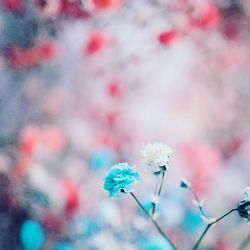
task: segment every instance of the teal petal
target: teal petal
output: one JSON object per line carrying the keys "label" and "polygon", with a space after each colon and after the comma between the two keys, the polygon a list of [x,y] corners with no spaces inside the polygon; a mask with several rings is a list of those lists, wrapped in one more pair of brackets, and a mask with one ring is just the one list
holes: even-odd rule
{"label": "teal petal", "polygon": [[133,191],[133,186],[140,178],[140,174],[131,167],[126,163],[119,163],[121,164],[114,165],[109,171],[106,176],[104,180],[104,189],[108,191],[110,197],[118,197],[120,194],[122,189],[126,191],[126,192],[130,192]]}
{"label": "teal petal", "polygon": [[25,250],[37,250],[41,249],[44,243],[45,239],[45,235],[44,230],[39,222],[37,222],[33,220],[28,220],[24,222],[21,228],[20,234],[20,238],[22,245]]}

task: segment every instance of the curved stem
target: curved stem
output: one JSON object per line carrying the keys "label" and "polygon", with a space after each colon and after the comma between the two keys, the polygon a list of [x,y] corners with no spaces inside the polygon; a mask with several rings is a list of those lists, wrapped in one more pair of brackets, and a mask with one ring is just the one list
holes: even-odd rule
{"label": "curved stem", "polygon": [[203,208],[200,204],[201,204],[201,201],[197,195],[193,190],[191,187],[190,189],[189,189],[194,198],[197,202],[199,205],[199,209],[201,213],[201,215],[202,215],[207,218],[208,218],[208,217],[205,212]]}
{"label": "curved stem", "polygon": [[209,224],[208,224],[202,234],[199,238],[198,241],[197,241],[192,249],[193,250],[199,249],[198,248],[205,235],[209,229],[211,225]]}
{"label": "curved stem", "polygon": [[165,173],[163,170],[162,175],[161,182],[157,196],[159,197],[161,193],[164,180]]}
{"label": "curved stem", "polygon": [[203,232],[197,241],[192,249],[193,250],[199,249],[198,248],[199,246],[204,237],[209,229],[212,225],[218,222],[227,216],[231,213],[238,210],[236,209],[238,208],[233,208],[235,209],[232,209],[220,217],[214,221],[208,224]]}
{"label": "curved stem", "polygon": [[164,232],[155,220],[151,217],[143,206],[137,198],[131,191],[130,193],[131,195],[139,206],[144,212],[146,215],[151,221],[154,225],[158,231],[170,244],[174,250],[178,250],[177,249],[174,244],[173,244],[169,238]]}
{"label": "curved stem", "polygon": [[[157,198],[159,198],[161,193],[164,180],[165,173],[163,170],[161,177],[161,181],[158,191],[156,191],[156,194],[155,194]],[[154,202],[152,202],[152,216],[154,215],[156,208],[156,203]]]}

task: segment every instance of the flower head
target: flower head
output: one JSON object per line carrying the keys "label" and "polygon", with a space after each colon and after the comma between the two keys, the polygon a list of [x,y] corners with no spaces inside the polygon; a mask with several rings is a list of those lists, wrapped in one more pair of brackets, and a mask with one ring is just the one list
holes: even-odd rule
{"label": "flower head", "polygon": [[180,186],[180,187],[188,189],[191,188],[192,185],[191,182],[190,182],[187,180],[183,178],[181,181]]}
{"label": "flower head", "polygon": [[133,190],[132,186],[140,179],[140,175],[136,170],[135,172],[134,168],[129,166],[128,163],[120,163],[118,164],[113,166],[109,171],[106,176],[104,180],[104,189],[108,191],[109,192],[109,196],[114,197],[118,197],[122,191],[129,192],[133,191]]}
{"label": "flower head", "polygon": [[151,167],[154,173],[155,173],[167,170],[170,157],[172,155],[172,151],[170,147],[167,145],[163,143],[159,142],[155,142],[155,143],[146,145],[141,152],[142,152],[143,157],[143,161],[145,165]]}
{"label": "flower head", "polygon": [[239,202],[237,210],[239,215],[244,218],[246,218],[249,222],[250,220],[250,201],[246,199],[244,200],[243,200],[240,202]]}
{"label": "flower head", "polygon": [[241,217],[246,218],[249,222],[250,220],[250,186],[249,186],[247,187],[243,190],[244,196],[245,194],[245,199],[239,202],[238,205],[238,209],[237,207],[238,213]]}

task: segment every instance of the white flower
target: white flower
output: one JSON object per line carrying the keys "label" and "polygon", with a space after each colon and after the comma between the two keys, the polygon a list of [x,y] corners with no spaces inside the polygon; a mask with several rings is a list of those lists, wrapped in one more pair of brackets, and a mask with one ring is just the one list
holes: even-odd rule
{"label": "white flower", "polygon": [[168,168],[168,164],[171,154],[172,156],[172,151],[170,147],[167,145],[163,143],[159,142],[156,142],[152,144],[151,143],[146,145],[141,151],[143,156],[143,162],[146,166],[150,166],[152,168],[153,172],[158,172],[164,170],[165,170]]}
{"label": "white flower", "polygon": [[246,198],[245,199],[249,201],[250,201],[250,186],[249,186],[245,187],[245,189],[243,191],[244,194]]}

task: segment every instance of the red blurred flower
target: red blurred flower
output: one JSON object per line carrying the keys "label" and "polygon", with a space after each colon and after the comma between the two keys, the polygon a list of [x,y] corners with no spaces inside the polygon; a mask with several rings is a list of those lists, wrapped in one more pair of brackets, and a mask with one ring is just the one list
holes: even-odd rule
{"label": "red blurred flower", "polygon": [[73,1],[67,0],[60,0],[60,11],[62,15],[65,15],[74,18],[86,18],[90,16],[90,13],[83,8],[83,7],[78,0]]}
{"label": "red blurred flower", "polygon": [[79,191],[75,183],[70,180],[67,179],[62,181],[62,187],[63,189],[66,202],[65,208],[65,212],[67,216],[69,216],[73,214],[79,207],[80,202]]}
{"label": "red blurred flower", "polygon": [[25,155],[31,156],[35,148],[40,140],[40,130],[36,127],[28,127],[22,132],[20,142],[20,151]]}
{"label": "red blurred flower", "polygon": [[23,2],[22,0],[3,0],[3,6],[7,9],[11,11],[21,11],[23,8],[24,7]]}
{"label": "red blurred flower", "polygon": [[16,69],[23,68],[25,68],[35,66],[52,59],[56,56],[57,52],[56,46],[54,42],[52,41],[44,41],[34,47],[30,48],[23,48],[17,45],[11,46],[7,54],[7,59],[9,60],[10,66]]}
{"label": "red blurred flower", "polygon": [[121,97],[122,93],[121,84],[120,86],[119,82],[111,82],[108,86],[108,91],[110,95],[110,96],[115,97]]}
{"label": "red blurred flower", "polygon": [[219,24],[220,20],[220,15],[218,9],[215,4],[209,3],[205,3],[204,1],[204,3],[201,8],[202,9],[196,10],[193,14],[193,15],[190,20],[190,24],[193,26],[203,29],[208,29],[214,27]]}
{"label": "red blurred flower", "polygon": [[103,50],[107,44],[108,39],[107,38],[105,34],[101,32],[93,32],[89,37],[87,44],[85,48],[85,52],[86,54],[91,55],[95,54]]}
{"label": "red blurred flower", "polygon": [[66,144],[66,140],[63,132],[59,128],[52,126],[47,126],[43,128],[40,128],[35,126],[31,126],[25,128],[21,135],[20,142],[20,151],[25,155],[30,156],[40,147],[47,149],[53,152],[60,152],[65,148]]}
{"label": "red blurred flower", "polygon": [[167,45],[171,44],[174,40],[176,40],[178,33],[176,30],[169,30],[171,31],[166,31],[159,34],[158,38],[159,42],[163,45]]}
{"label": "red blurred flower", "polygon": [[63,222],[64,222],[61,217],[56,214],[55,214],[48,210],[45,210],[44,214],[43,215],[43,223],[46,229],[50,231],[56,232],[57,233],[61,233],[63,229]]}
{"label": "red blurred flower", "polygon": [[222,157],[220,152],[217,148],[207,144],[192,142],[194,143],[189,143],[183,146],[183,152],[186,163],[188,169],[191,174],[191,179],[192,185],[197,192],[200,193],[205,192],[212,183],[213,178],[216,176],[217,172],[222,165]]}
{"label": "red blurred flower", "polygon": [[100,10],[113,9],[119,8],[122,4],[122,0],[92,0],[94,6],[96,10]]}

